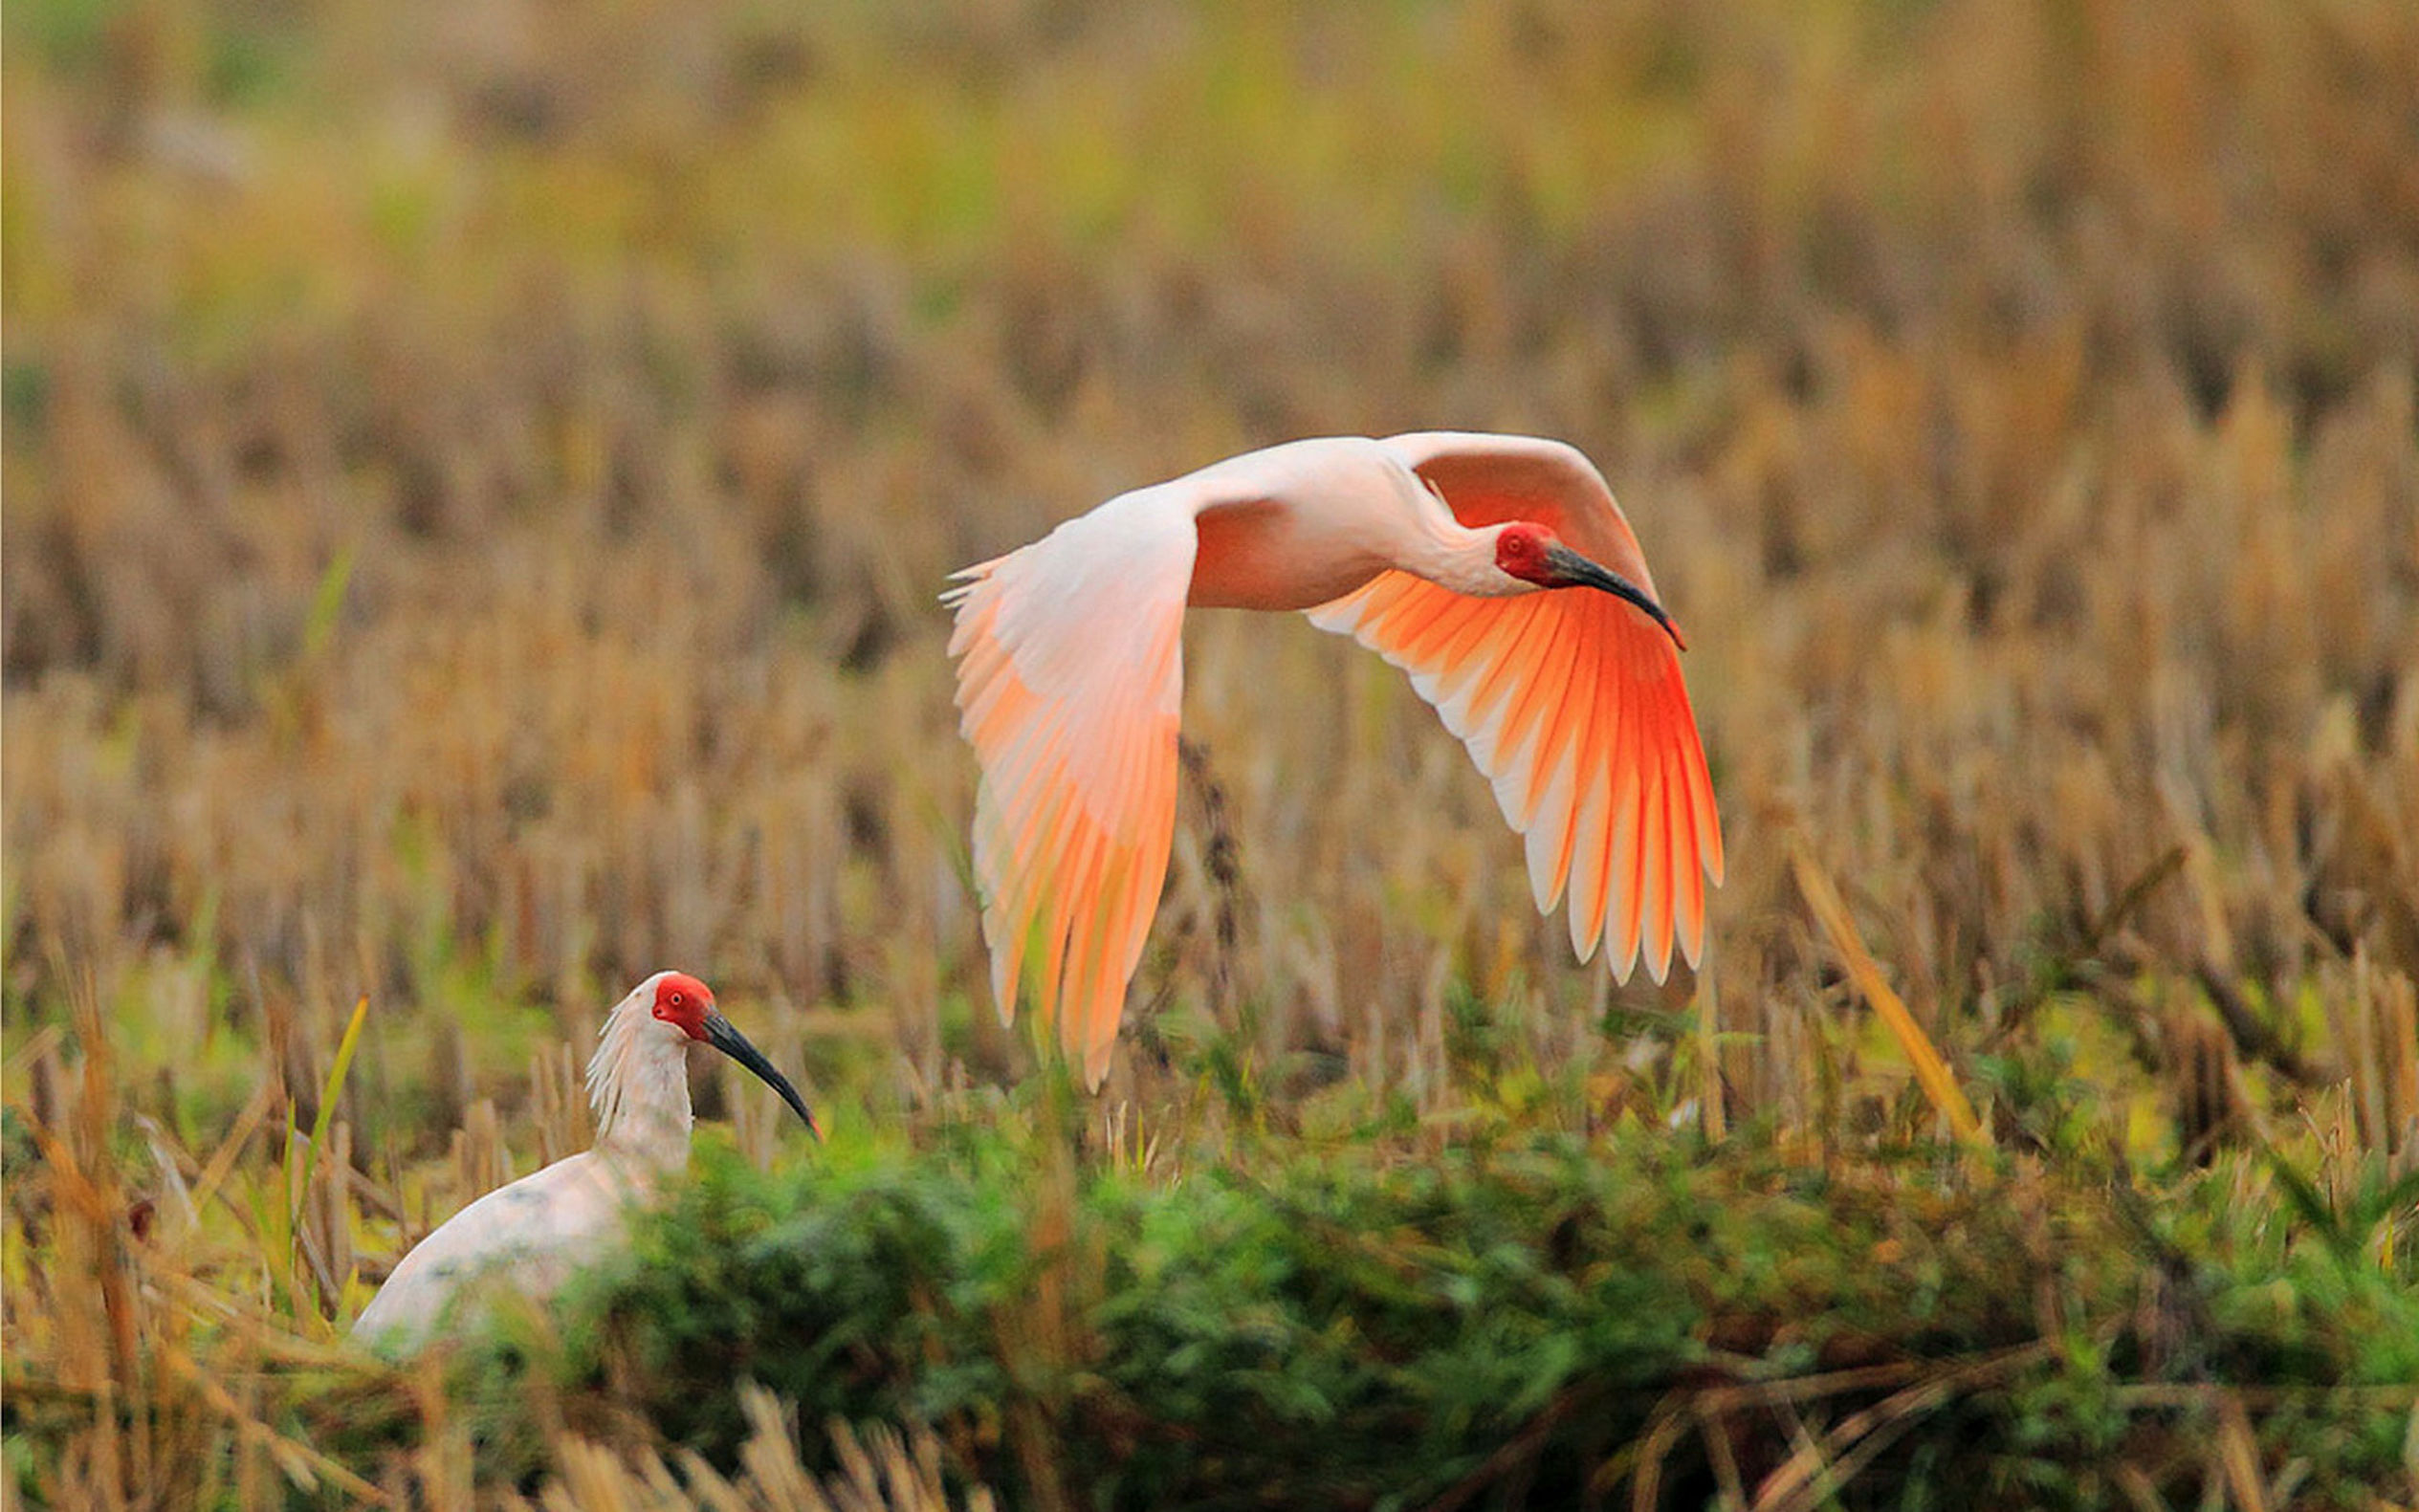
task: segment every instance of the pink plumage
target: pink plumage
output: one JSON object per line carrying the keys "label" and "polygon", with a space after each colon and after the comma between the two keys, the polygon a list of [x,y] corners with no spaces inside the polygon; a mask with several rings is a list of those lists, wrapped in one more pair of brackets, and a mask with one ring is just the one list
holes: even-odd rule
{"label": "pink plumage", "polygon": [[1637,539],[1594,466],[1565,443],[1516,436],[1440,432],[1295,442],[1228,459],[1175,480],[1123,493],[1016,552],[965,570],[950,593],[962,729],[982,769],[974,831],[975,863],[1000,1012],[1011,1019],[1022,987],[1095,1088],[1106,1075],[1126,994],[1163,884],[1174,825],[1183,609],[1189,604],[1306,611],[1315,625],[1355,638],[1405,670],[1491,781],[1507,822],[1524,837],[1538,908],[1569,902],[1572,944],[1584,961],[1600,947],[1623,977],[1640,958],[1660,982],[1676,945],[1693,965],[1703,949],[1706,881],[1719,885],[1724,866],[1714,797],[1678,660],[1681,634],[1660,606]]}

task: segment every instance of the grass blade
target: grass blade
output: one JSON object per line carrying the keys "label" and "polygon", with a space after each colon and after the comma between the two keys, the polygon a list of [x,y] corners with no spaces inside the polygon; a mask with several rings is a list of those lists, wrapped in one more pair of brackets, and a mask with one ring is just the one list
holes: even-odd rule
{"label": "grass blade", "polygon": [[1800,845],[1792,854],[1792,866],[1802,895],[1843,960],[1852,979],[1902,1047],[1924,1092],[1960,1139],[1979,1146],[1989,1141],[1973,1110],[1946,1062],[1902,1001],[1882,977],[1833,885]]}

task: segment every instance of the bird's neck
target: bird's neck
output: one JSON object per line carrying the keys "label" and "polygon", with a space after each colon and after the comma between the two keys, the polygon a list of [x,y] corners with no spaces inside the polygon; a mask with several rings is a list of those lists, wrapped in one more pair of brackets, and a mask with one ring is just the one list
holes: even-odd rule
{"label": "bird's neck", "polygon": [[1435,518],[1434,514],[1423,514],[1398,565],[1453,592],[1477,597],[1506,597],[1532,591],[1533,586],[1510,576],[1496,565],[1497,529],[1469,529],[1449,517]]}
{"label": "bird's neck", "polygon": [[608,1018],[586,1077],[596,1125],[598,1149],[655,1171],[671,1171],[686,1165],[693,1121],[686,1068],[686,1041],[655,1019],[647,1003],[634,997],[619,1005]]}

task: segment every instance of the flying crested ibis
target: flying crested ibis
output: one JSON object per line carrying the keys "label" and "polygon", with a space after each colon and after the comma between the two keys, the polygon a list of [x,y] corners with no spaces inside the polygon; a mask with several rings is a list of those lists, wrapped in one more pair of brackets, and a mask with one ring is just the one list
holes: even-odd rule
{"label": "flying crested ibis", "polygon": [[1306,611],[1314,625],[1354,637],[1406,672],[1490,780],[1505,817],[1524,838],[1535,904],[1548,913],[1568,893],[1572,945],[1584,961],[1601,945],[1621,978],[1639,958],[1660,983],[1675,942],[1693,966],[1702,950],[1706,887],[1724,874],[1716,804],[1677,654],[1684,643],[1659,602],[1639,545],[1597,469],[1567,443],[1520,436],[1442,432],[1297,441],[1230,458],[1171,481],[1124,493],[1019,550],[961,571],[950,592],[961,727],[980,764],[973,849],[996,1000],[1009,1019],[1027,969],[1035,1006],[1095,1088],[1106,1074],[1125,995],[1163,885],[1174,825],[1183,612],[1187,605]]}
{"label": "flying crested ibis", "polygon": [[609,1013],[585,1076],[597,1130],[595,1146],[478,1197],[407,1253],[354,1324],[354,1337],[390,1349],[407,1350],[425,1343],[451,1297],[475,1280],[492,1275],[533,1298],[548,1297],[571,1272],[621,1234],[627,1211],[687,1164],[693,1122],[685,1056],[692,1042],[709,1043],[767,1083],[820,1138],[814,1116],[794,1087],[716,1008],[712,991],[693,975],[667,970],[643,981]]}

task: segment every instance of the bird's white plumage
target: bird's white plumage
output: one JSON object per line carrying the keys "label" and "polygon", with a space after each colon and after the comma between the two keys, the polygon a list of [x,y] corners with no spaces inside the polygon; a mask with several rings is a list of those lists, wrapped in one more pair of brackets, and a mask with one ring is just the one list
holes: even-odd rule
{"label": "bird's white plumage", "polygon": [[456,1297],[484,1282],[499,1282],[536,1300],[551,1296],[581,1263],[591,1261],[622,1234],[627,1211],[652,1188],[652,1173],[593,1149],[566,1158],[485,1194],[463,1209],[408,1252],[354,1323],[355,1337],[383,1348],[404,1351],[426,1342]]}

